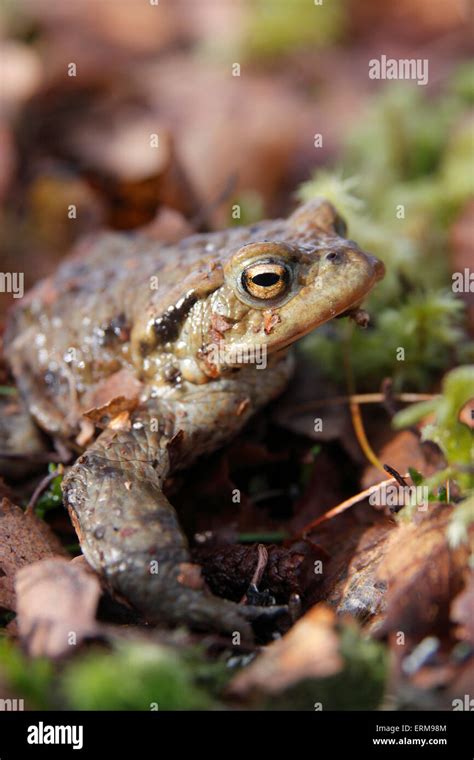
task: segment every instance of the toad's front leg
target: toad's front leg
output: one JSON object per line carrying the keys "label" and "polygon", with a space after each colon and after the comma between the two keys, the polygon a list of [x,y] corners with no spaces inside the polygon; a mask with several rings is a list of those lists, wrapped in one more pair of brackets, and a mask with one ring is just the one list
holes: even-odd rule
{"label": "toad's front leg", "polygon": [[106,429],[70,470],[63,483],[64,498],[79,537],[84,556],[93,568],[107,578],[112,587],[127,599],[151,622],[186,625],[199,629],[229,632],[239,631],[244,639],[251,635],[249,620],[278,613],[278,609],[244,606],[213,596],[205,591],[193,589],[183,583],[184,566],[190,562],[189,550],[174,510],[161,489],[164,479],[175,469],[187,466],[199,456],[217,448],[236,433],[255,410],[283,390],[292,364],[285,360],[266,372],[266,383],[263,387],[261,373],[251,368],[234,378],[199,389],[184,403],[160,404],[158,417],[151,416],[158,410],[138,409],[132,416],[130,431]]}

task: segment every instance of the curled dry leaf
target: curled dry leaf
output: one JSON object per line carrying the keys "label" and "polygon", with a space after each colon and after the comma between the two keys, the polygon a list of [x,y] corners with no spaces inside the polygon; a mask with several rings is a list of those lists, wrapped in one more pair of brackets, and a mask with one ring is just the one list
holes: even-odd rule
{"label": "curled dry leaf", "polygon": [[78,646],[85,637],[96,635],[98,631],[95,616],[101,591],[99,582],[96,576],[81,565],[61,558],[44,559],[22,569],[16,574],[15,585],[17,600],[17,620],[19,634],[30,655],[39,656],[59,657],[71,650],[71,646]]}
{"label": "curled dry leaf", "polygon": [[136,400],[127,399],[121,396],[114,399],[109,403],[99,408],[89,410],[83,414],[85,417],[99,427],[110,427],[113,429],[130,429],[130,413],[137,405]]}
{"label": "curled dry leaf", "polygon": [[66,553],[59,541],[45,522],[37,518],[35,514],[27,513],[12,503],[5,497],[0,504],[0,607],[9,610],[15,610],[14,576],[16,572],[25,566],[47,557],[58,555],[66,556]]}
{"label": "curled dry leaf", "polygon": [[121,369],[98,383],[94,386],[92,391],[88,396],[84,398],[84,404],[85,408],[90,407],[86,412],[86,416],[96,422],[98,412],[112,416],[126,410],[131,411],[137,404],[139,395],[143,389],[143,385],[130,370],[125,369]]}
{"label": "curled dry leaf", "polygon": [[377,570],[385,555],[390,535],[395,528],[391,521],[386,520],[365,528],[360,534],[355,546],[348,535],[346,542],[341,544],[340,551],[336,551],[328,562],[318,594],[318,599],[323,599],[334,607],[339,614],[346,613],[353,615],[362,622],[370,624],[371,630],[376,630],[385,609],[385,583],[377,579]]}
{"label": "curled dry leaf", "polygon": [[130,371],[123,368],[97,384],[87,399],[86,405],[91,407],[84,412],[79,436],[76,440],[78,444],[84,446],[92,440],[96,427],[110,427],[117,430],[129,430],[131,426],[130,413],[137,407],[139,400],[139,395],[143,386]]}
{"label": "curled dry leaf", "polygon": [[262,693],[269,695],[278,694],[302,680],[312,678],[324,678],[338,673],[343,668],[343,661],[339,651],[338,635],[334,629],[335,614],[329,607],[319,605],[314,607],[302,618],[294,626],[285,636],[269,645],[255,661],[236,676],[230,684],[230,694],[239,697]]}
{"label": "curled dry leaf", "polygon": [[445,505],[430,506],[430,511],[424,514],[418,513],[416,520],[408,524],[402,524],[390,535],[385,556],[378,569],[377,577],[379,581],[387,584],[386,602],[387,608],[385,618],[380,629],[381,633],[400,631],[417,641],[427,635],[441,635],[448,630],[450,622],[450,605],[452,600],[462,589],[468,566],[468,547],[463,545],[454,550],[449,547],[446,535],[446,529],[452,513],[452,508]]}

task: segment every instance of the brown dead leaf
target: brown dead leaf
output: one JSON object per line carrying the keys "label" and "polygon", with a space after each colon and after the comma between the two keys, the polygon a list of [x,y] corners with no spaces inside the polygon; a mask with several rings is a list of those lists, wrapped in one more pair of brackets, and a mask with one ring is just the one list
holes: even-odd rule
{"label": "brown dead leaf", "polygon": [[110,403],[96,409],[91,409],[84,413],[84,417],[99,427],[110,427],[111,429],[130,430],[131,426],[130,413],[137,407],[137,400],[130,400],[122,396],[112,400]]}
{"label": "brown dead leaf", "polygon": [[56,555],[65,556],[66,552],[57,538],[46,523],[33,514],[28,514],[5,498],[0,504],[0,608],[15,610],[14,576],[16,572],[25,566],[44,558]]}
{"label": "brown dead leaf", "polygon": [[387,584],[386,602],[387,611],[379,632],[384,633],[399,631],[411,638],[418,640],[427,635],[441,634],[448,630],[450,622],[449,612],[452,599],[461,590],[468,566],[468,548],[464,545],[454,550],[449,547],[446,536],[446,528],[453,509],[445,505],[430,506],[430,512],[423,515],[418,514],[413,522],[399,525],[389,538],[386,555],[380,565],[377,574],[378,580]]}
{"label": "brown dead leaf", "polygon": [[79,645],[86,637],[96,635],[98,631],[95,616],[101,591],[98,578],[79,564],[74,564],[62,558],[54,558],[42,560],[20,570],[16,575],[15,586],[17,597],[17,618],[19,635],[31,656],[58,657],[70,651],[70,647]]}
{"label": "brown dead leaf", "polygon": [[301,618],[283,638],[270,644],[255,661],[236,676],[230,684],[230,693],[240,698],[256,692],[270,695],[279,694],[303,679],[312,678],[324,678],[335,674],[341,670],[343,662],[339,652],[338,637],[334,629],[335,614],[331,609],[323,605],[314,606],[303,618]]}
{"label": "brown dead leaf", "polygon": [[474,573],[471,572],[469,579],[464,589],[454,600],[451,607],[451,618],[454,622],[460,625],[458,632],[459,638],[470,641],[474,645]]}
{"label": "brown dead leaf", "polygon": [[139,396],[143,388],[142,384],[130,370],[121,369],[97,384],[91,393],[84,398],[84,416],[95,422],[103,416],[113,417],[123,411],[132,411],[137,405]]}
{"label": "brown dead leaf", "polygon": [[[385,584],[377,578],[377,570],[385,554],[389,538],[392,532],[397,529],[394,520],[381,512],[376,512],[367,500],[356,505],[333,518],[319,524],[308,536],[314,542],[326,553],[327,557],[322,564],[320,577],[321,581],[315,588],[309,603],[327,602],[340,613],[348,613],[373,629],[378,625],[384,609]],[[323,487],[327,479],[323,478]]]}
{"label": "brown dead leaf", "polygon": [[394,529],[393,522],[387,521],[368,527],[362,534],[351,556],[347,557],[347,551],[337,552],[329,563],[319,592],[320,597],[335,607],[339,614],[346,613],[351,614],[362,622],[371,623],[371,631],[377,626],[385,608],[385,583],[378,581],[377,572],[386,552],[389,536]]}
{"label": "brown dead leaf", "polygon": [[86,419],[81,419],[79,425],[80,431],[75,440],[78,445],[82,447],[86,447],[88,443],[92,441],[95,431],[95,426],[90,420]]}
{"label": "brown dead leaf", "polygon": [[122,430],[129,431],[131,428],[131,422],[130,415],[129,411],[121,411],[118,415],[114,416],[108,425],[108,427],[114,430]]}
{"label": "brown dead leaf", "polygon": [[[427,477],[434,473],[437,463],[429,459],[427,449],[412,432],[406,430],[395,434],[387,444],[383,446],[378,455],[380,461],[389,465],[402,475],[408,473],[408,468],[412,467]],[[365,489],[386,479],[386,475],[374,466],[370,465],[365,470],[361,482],[361,487]]]}

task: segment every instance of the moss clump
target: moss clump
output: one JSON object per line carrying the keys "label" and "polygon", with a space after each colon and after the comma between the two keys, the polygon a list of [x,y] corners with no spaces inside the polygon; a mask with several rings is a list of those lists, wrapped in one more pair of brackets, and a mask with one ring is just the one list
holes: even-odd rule
{"label": "moss clump", "polygon": [[[442,393],[439,397],[412,406],[398,413],[394,419],[394,425],[398,428],[410,426],[429,415],[433,415],[433,421],[422,428],[422,439],[434,441],[441,449],[446,461],[446,467],[423,481],[428,488],[434,500],[438,495],[437,490],[449,480],[456,485],[463,499],[455,508],[448,532],[451,544],[456,545],[463,541],[468,542],[468,528],[474,521],[474,435],[470,427],[459,420],[460,411],[474,396],[474,365],[458,367],[447,374],[443,381]],[[440,498],[446,501],[446,495],[442,493]]]}
{"label": "moss clump", "polygon": [[53,663],[43,658],[30,659],[25,656],[18,647],[4,637],[0,637],[0,683],[5,685],[8,695],[24,699],[26,710],[39,710],[52,709],[52,688],[54,672]]}
{"label": "moss clump", "polygon": [[242,42],[242,53],[244,57],[260,59],[265,58],[272,58],[290,53],[294,50],[300,50],[305,47],[324,46],[341,38],[344,31],[345,12],[343,0],[332,0],[319,5],[307,0],[293,0],[289,3],[278,0],[253,0]]}
{"label": "moss clump", "polygon": [[[38,517],[43,518],[47,512],[61,505],[62,503],[62,496],[61,485],[63,477],[63,472],[61,467],[57,476],[49,483],[48,487],[40,497],[35,508],[35,511]],[[48,473],[55,473],[58,469],[57,465],[50,463],[48,467]]]}
{"label": "moss clump", "polygon": [[453,77],[448,89],[434,100],[429,100],[411,85],[394,85],[375,98],[363,122],[350,137],[342,162],[354,176],[346,180],[336,171],[320,171],[300,188],[298,195],[303,201],[320,194],[330,199],[346,219],[351,237],[364,249],[380,257],[386,264],[387,276],[374,290],[366,303],[374,318],[367,332],[349,331],[344,323],[336,323],[311,335],[304,344],[304,349],[336,380],[342,381],[341,354],[344,346],[349,350],[358,390],[372,389],[387,375],[393,378],[396,389],[428,389],[434,376],[451,365],[474,360],[474,347],[464,334],[464,305],[453,293],[447,249],[450,226],[474,192],[474,177],[472,171],[472,126],[467,115],[470,98],[466,85],[460,86],[464,75]]}
{"label": "moss clump", "polygon": [[[197,667],[196,658],[190,659],[171,647],[140,642],[136,643],[119,644],[114,652],[92,652],[75,661],[67,667],[61,679],[62,691],[69,705],[74,709],[101,710],[206,710],[213,708],[213,700],[199,682],[203,680],[202,663]],[[208,667],[205,675],[209,678]]]}

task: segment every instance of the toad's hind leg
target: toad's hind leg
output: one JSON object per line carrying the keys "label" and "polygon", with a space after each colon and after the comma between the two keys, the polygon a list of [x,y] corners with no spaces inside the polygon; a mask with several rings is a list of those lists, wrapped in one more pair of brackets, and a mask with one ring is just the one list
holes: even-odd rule
{"label": "toad's hind leg", "polygon": [[183,583],[184,563],[191,562],[186,540],[180,528],[175,511],[162,492],[162,484],[169,471],[173,445],[165,435],[151,432],[148,425],[140,424],[140,428],[127,431],[106,429],[70,470],[63,483],[64,497],[79,536],[82,549],[89,564],[106,578],[111,586],[124,597],[151,622],[172,624],[186,624],[194,628],[230,632],[239,631],[244,639],[251,634],[248,620],[256,611],[213,596],[204,591],[193,589]]}

